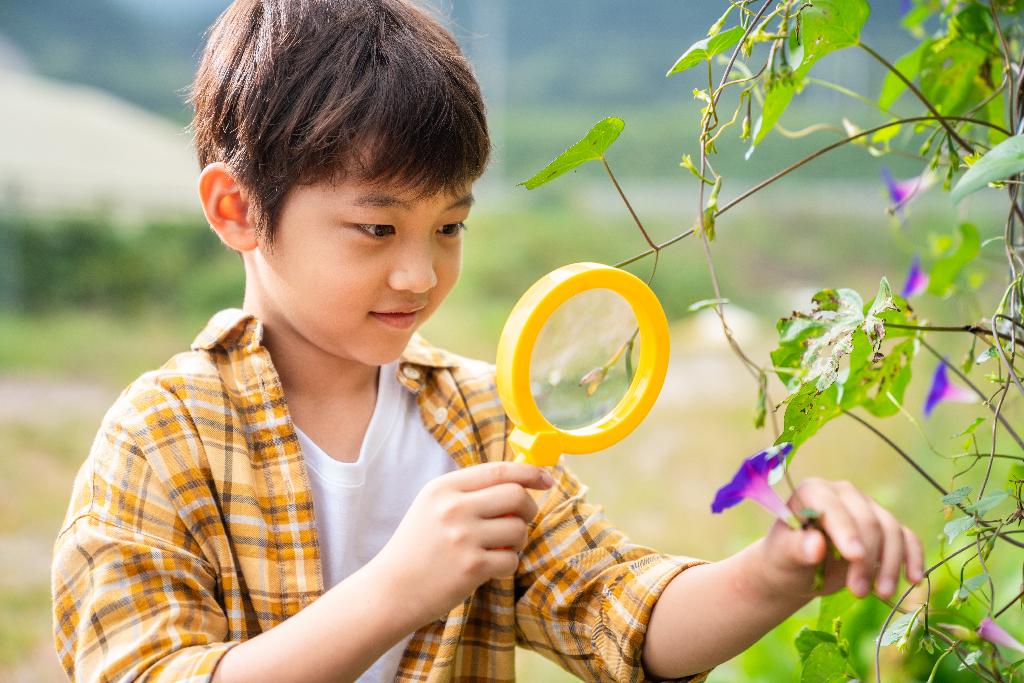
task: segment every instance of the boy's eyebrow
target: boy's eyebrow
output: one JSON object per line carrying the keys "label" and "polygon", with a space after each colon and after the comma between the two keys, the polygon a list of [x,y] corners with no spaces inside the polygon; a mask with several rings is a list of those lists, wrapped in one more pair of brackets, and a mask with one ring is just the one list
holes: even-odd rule
{"label": "boy's eyebrow", "polygon": [[[370,193],[359,198],[354,202],[358,206],[370,206],[382,208],[389,208],[396,207],[409,210],[411,207],[410,203],[397,197],[382,193]],[[452,203],[446,210],[451,210],[457,208],[470,207],[475,203],[475,198],[471,192]]]}

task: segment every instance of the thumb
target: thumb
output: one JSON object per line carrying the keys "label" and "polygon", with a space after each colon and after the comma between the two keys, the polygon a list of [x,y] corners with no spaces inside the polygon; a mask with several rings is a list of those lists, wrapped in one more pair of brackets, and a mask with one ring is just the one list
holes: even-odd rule
{"label": "thumb", "polygon": [[824,536],[819,529],[809,528],[790,535],[790,554],[795,564],[808,566],[820,563],[824,559],[827,544]]}

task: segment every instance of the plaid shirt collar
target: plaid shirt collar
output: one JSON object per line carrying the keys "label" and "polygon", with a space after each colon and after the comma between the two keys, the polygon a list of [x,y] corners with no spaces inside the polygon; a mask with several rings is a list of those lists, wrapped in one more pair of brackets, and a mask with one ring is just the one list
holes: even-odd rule
{"label": "plaid shirt collar", "polygon": [[[238,351],[251,354],[262,346],[264,324],[252,314],[241,309],[232,308],[219,311],[213,316],[192,343],[191,348],[196,351],[209,351],[219,348],[227,352]],[[414,371],[423,368],[452,368],[460,365],[459,360],[455,355],[432,345],[418,333],[415,333],[400,357],[396,377],[403,386],[414,393],[418,393],[422,387],[423,372]]]}

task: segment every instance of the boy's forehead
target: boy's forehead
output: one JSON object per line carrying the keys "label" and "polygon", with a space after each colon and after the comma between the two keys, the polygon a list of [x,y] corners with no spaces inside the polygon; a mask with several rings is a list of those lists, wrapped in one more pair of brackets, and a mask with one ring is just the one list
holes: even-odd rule
{"label": "boy's forehead", "polygon": [[420,203],[439,204],[444,210],[471,207],[475,200],[471,186],[445,189],[435,193],[427,194],[413,190],[399,183],[380,184],[363,182],[355,179],[344,180],[346,181],[330,183],[330,189],[338,199],[351,206],[373,208],[383,208],[405,210],[410,210]]}

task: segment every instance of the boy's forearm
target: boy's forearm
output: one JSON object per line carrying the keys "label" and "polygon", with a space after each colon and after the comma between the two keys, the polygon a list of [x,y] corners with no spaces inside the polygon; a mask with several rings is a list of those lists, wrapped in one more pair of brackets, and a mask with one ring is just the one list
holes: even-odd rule
{"label": "boy's forearm", "polygon": [[642,654],[645,671],[654,679],[672,679],[706,671],[740,653],[807,602],[808,596],[778,594],[772,595],[758,586],[755,572],[763,539],[728,558],[718,562],[692,567],[677,575],[667,586],[656,604],[649,623]]}
{"label": "boy's forearm", "polygon": [[396,587],[390,585],[372,561],[296,614],[268,631],[237,645],[226,653],[219,663],[213,679],[214,683],[246,682],[307,683],[353,681],[377,659],[404,637],[422,625],[407,604],[403,604]]}

